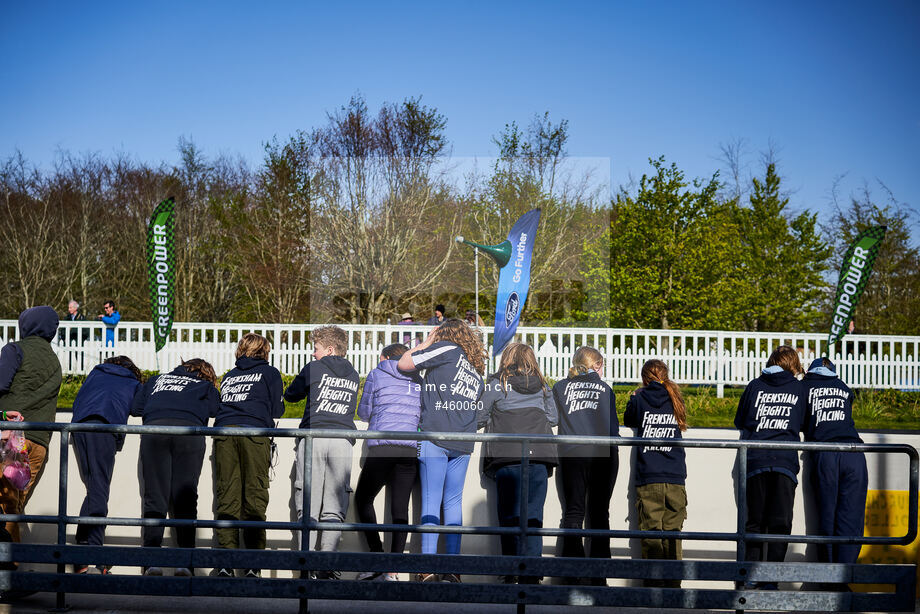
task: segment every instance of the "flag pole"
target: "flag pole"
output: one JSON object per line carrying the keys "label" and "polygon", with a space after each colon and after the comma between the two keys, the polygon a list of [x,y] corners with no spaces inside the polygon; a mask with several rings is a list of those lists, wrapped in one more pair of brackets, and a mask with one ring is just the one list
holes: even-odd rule
{"label": "flag pole", "polygon": [[478,247],[474,247],[475,279],[475,300],[476,322],[478,325],[479,315],[479,266],[478,262],[479,258],[479,251]]}

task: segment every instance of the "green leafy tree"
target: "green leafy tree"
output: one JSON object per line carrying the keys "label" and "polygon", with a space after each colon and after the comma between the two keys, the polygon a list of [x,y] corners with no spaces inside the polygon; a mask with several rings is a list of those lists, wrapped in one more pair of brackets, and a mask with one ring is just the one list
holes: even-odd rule
{"label": "green leafy tree", "polygon": [[824,275],[832,249],[820,237],[815,214],[806,212],[793,216],[788,209],[789,199],[781,192],[781,177],[777,174],[775,163],[767,161],[763,178],[754,177],[749,195],[749,207],[737,208],[737,228],[740,235],[740,251],[733,256],[739,263],[743,281],[743,300],[739,302],[742,329],[760,331],[814,331],[822,318],[822,309],[827,290]]}
{"label": "green leafy tree", "polygon": [[[708,180],[688,181],[674,163],[668,165],[663,157],[650,160],[655,173],[642,176],[635,196],[622,191],[613,201],[609,228],[600,241],[587,249],[584,263],[589,296],[607,280],[609,287],[608,325],[618,327],[653,328],[719,328],[733,326],[737,320],[733,302],[739,282],[733,256],[737,247],[733,202],[723,203],[716,198],[720,185],[716,174]],[[603,304],[588,304],[587,311],[596,322],[604,313]],[[609,265],[605,265],[604,246],[609,256]]]}

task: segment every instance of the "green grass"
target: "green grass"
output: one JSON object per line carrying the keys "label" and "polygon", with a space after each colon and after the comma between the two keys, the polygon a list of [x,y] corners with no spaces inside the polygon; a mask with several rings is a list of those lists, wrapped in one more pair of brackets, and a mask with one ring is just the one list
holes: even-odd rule
{"label": "green grass", "polygon": [[[852,414],[858,430],[920,430],[920,392],[892,390],[856,389]],[[742,388],[725,388],[724,398],[718,398],[713,387],[684,387],[682,391],[687,405],[688,422],[689,428],[734,428],[733,422]],[[58,399],[58,408],[69,409],[86,376],[65,376]],[[618,415],[621,422],[631,392],[635,386],[614,386]],[[284,418],[302,418],[305,408],[305,400],[297,403],[286,403]],[[286,388],[295,376],[281,376]],[[359,401],[364,380],[362,379],[359,388]]]}

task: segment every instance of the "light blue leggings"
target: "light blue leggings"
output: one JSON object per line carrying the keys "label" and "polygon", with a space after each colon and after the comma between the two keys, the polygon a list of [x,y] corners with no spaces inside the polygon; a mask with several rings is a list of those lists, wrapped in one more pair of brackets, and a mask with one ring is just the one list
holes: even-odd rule
{"label": "light blue leggings", "polygon": [[[466,473],[470,458],[469,454],[448,450],[428,441],[421,441],[419,451],[419,466],[422,499],[421,510],[421,525],[441,525],[441,509],[443,500],[443,524],[447,526],[462,526],[462,496]],[[434,533],[422,533],[421,545],[423,554],[437,554],[439,535]],[[445,535],[445,549],[447,554],[460,554],[461,535],[457,534]]]}

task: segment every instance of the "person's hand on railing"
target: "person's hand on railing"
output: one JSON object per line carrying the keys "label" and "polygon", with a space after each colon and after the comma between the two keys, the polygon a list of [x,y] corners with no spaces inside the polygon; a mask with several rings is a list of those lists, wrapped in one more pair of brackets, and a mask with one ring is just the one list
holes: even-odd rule
{"label": "person's hand on railing", "polygon": [[[15,421],[13,422],[23,421],[23,417],[20,412],[13,410],[11,411],[3,411],[0,417],[4,421]],[[0,439],[5,440],[9,438],[12,432],[13,431],[7,430],[3,430],[0,434]]]}

